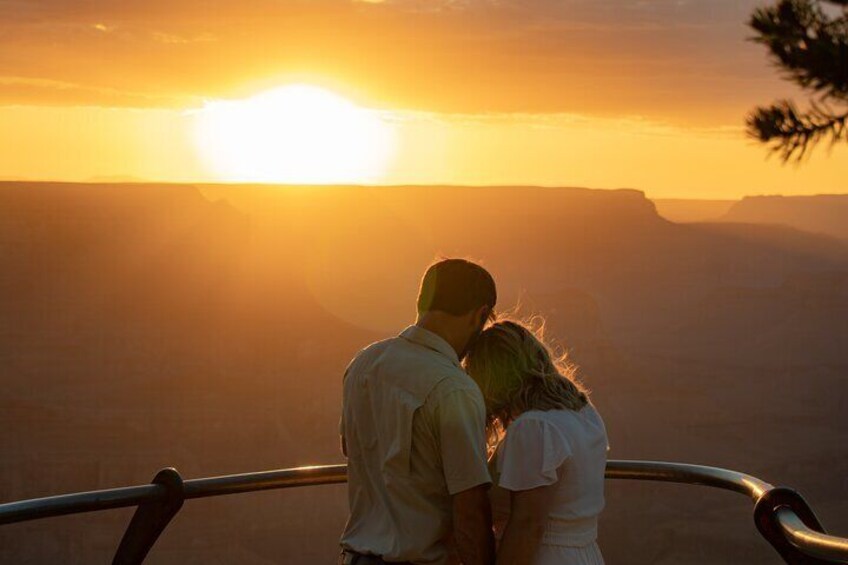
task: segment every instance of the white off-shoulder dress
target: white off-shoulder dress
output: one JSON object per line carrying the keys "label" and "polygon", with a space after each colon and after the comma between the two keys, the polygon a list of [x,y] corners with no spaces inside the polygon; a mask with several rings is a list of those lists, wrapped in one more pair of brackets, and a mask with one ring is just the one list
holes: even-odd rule
{"label": "white off-shoulder dress", "polygon": [[501,536],[508,514],[509,491],[518,491],[556,484],[553,500],[541,546],[532,565],[603,565],[603,559],[597,543],[598,517],[604,507],[604,477],[607,454],[609,447],[604,422],[593,405],[587,404],[581,411],[561,410],[525,412],[510,424],[495,456],[494,465],[495,486],[492,490],[496,535]]}

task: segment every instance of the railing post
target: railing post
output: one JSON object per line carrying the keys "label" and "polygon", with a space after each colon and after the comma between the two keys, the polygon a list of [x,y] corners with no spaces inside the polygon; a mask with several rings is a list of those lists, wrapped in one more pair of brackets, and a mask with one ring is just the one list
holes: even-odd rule
{"label": "railing post", "polygon": [[150,550],[167,526],[183,505],[184,497],[183,479],[175,468],[164,468],[157,473],[152,482],[164,487],[167,495],[162,499],[143,503],[139,505],[121,541],[113,560],[113,565],[137,565],[142,563]]}
{"label": "railing post", "polygon": [[798,549],[787,539],[777,520],[777,510],[784,507],[788,508],[794,512],[808,528],[825,534],[825,531],[818,518],[802,496],[792,489],[785,487],[775,487],[762,494],[755,504],[754,513],[755,524],[763,537],[773,546],[787,564],[792,565],[824,565],[832,562],[809,556]]}

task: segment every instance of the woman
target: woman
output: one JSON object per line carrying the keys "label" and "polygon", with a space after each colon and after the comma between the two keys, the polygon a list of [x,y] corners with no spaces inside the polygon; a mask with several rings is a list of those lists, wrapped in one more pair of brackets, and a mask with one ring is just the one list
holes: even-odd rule
{"label": "woman", "polygon": [[475,343],[466,360],[466,370],[479,386],[486,400],[490,437],[493,441],[495,476],[493,504],[497,516],[499,489],[508,491],[509,513],[505,528],[496,523],[496,531],[500,536],[497,565],[600,565],[603,560],[596,542],[598,517],[604,505],[604,476],[608,446],[604,422],[575,378],[575,369],[563,360],[556,360],[534,330],[513,321],[499,321],[485,330]]}

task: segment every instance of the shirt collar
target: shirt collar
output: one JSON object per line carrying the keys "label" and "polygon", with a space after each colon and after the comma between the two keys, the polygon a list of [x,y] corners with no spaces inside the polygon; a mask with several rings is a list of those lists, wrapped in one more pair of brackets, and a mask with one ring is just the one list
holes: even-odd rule
{"label": "shirt collar", "polygon": [[451,345],[435,333],[416,325],[412,325],[405,329],[400,335],[402,338],[437,352],[447,357],[452,363],[461,369],[461,365],[456,352]]}

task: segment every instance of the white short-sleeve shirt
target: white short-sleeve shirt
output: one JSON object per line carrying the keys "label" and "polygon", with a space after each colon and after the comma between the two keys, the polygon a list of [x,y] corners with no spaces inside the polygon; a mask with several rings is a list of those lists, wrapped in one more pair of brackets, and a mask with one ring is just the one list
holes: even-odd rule
{"label": "white short-sleeve shirt", "polygon": [[398,337],[374,344],[358,354],[346,372],[343,390],[343,406],[340,430],[346,445],[348,460],[348,484],[350,516],[341,539],[342,547],[356,552],[381,556],[386,560],[441,565],[449,562],[451,551],[447,542],[451,529],[451,495],[491,481],[486,460],[485,407],[481,391],[462,369],[456,351],[440,337],[420,327],[410,326]]}
{"label": "white short-sleeve shirt", "polygon": [[[581,547],[596,541],[598,517],[604,507],[604,476],[609,445],[603,421],[593,404],[588,404],[579,411],[566,410],[530,411],[523,413],[508,426],[505,437],[498,449],[495,464],[498,488],[510,491],[520,491],[555,484],[554,496],[543,540],[543,544],[577,547]],[[502,516],[508,513],[508,508],[502,507],[506,498],[495,494],[496,512]]]}

